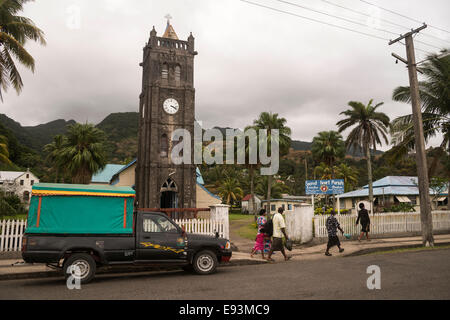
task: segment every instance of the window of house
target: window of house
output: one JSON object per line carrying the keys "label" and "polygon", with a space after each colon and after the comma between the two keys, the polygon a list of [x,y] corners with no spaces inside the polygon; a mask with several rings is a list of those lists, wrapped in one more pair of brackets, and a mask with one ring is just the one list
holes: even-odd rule
{"label": "window of house", "polygon": [[415,196],[408,196],[409,199],[412,205],[416,205],[417,203],[417,197]]}
{"label": "window of house", "polygon": [[288,204],[288,210],[292,210],[292,204]]}
{"label": "window of house", "polygon": [[271,211],[275,211],[276,210],[276,206],[272,204],[271,207]]}
{"label": "window of house", "polygon": [[24,180],[20,180],[20,185],[23,186],[24,184]]}
{"label": "window of house", "polygon": [[33,181],[32,179],[30,183],[32,187],[34,184],[34,180]]}
{"label": "window of house", "polygon": [[282,209],[285,210],[285,204],[282,204]]}
{"label": "window of house", "polygon": [[28,179],[29,178],[29,174],[26,174],[26,178]]}
{"label": "window of house", "polygon": [[27,191],[24,191],[23,195],[23,199],[24,201],[28,201],[30,198],[29,194],[30,195],[31,194]]}

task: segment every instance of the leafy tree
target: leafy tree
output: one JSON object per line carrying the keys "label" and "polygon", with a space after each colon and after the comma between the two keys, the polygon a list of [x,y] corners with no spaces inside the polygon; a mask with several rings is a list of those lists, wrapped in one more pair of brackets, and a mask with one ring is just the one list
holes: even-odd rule
{"label": "leafy tree", "polygon": [[[267,150],[271,153],[272,130],[278,130],[279,134],[279,156],[282,156],[288,154],[291,143],[291,129],[286,126],[287,120],[284,118],[279,118],[279,115],[276,113],[267,112],[263,112],[259,115],[258,119],[254,120],[252,128],[256,130],[266,130],[267,134]],[[268,175],[267,194],[268,208],[270,208],[271,190],[272,183],[273,179],[273,175]]]}
{"label": "leafy tree", "polygon": [[358,171],[353,167],[351,167],[345,164],[346,163],[342,163],[337,166],[335,166],[334,171],[336,175],[336,178],[345,180],[344,181],[344,185],[345,191],[346,192],[353,190],[356,186],[358,181]]}
{"label": "leafy tree", "polygon": [[337,159],[344,157],[345,153],[345,144],[341,134],[335,131],[323,131],[318,133],[318,135],[313,138],[311,149],[314,158],[319,161],[324,163],[332,169]]}
{"label": "leafy tree", "polygon": [[360,102],[350,101],[348,104],[351,108],[339,113],[348,117],[337,122],[337,126],[339,127],[339,132],[342,132],[349,128],[353,127],[346,140],[346,144],[347,148],[353,147],[355,148],[359,148],[365,151],[367,161],[369,192],[369,201],[371,205],[370,209],[372,212],[373,200],[372,169],[371,156],[371,149],[372,147],[375,151],[378,144],[381,144],[381,139],[388,143],[387,132],[389,124],[389,118],[386,114],[376,111],[384,103],[379,103],[374,106],[372,106],[373,99],[371,99],[367,106]]}
{"label": "leafy tree", "polygon": [[103,132],[91,124],[74,124],[69,127],[67,134],[67,139],[61,151],[61,163],[63,163],[72,177],[72,183],[85,184],[89,184],[93,174],[102,169],[106,166],[106,155],[104,150],[105,136]]}
{"label": "leafy tree", "polygon": [[6,91],[11,84],[19,94],[23,86],[23,82],[15,63],[14,59],[18,60],[22,65],[34,72],[35,62],[33,58],[24,47],[27,40],[32,40],[38,42],[43,45],[45,45],[44,33],[28,18],[17,15],[19,11],[23,11],[23,5],[31,0],[4,0],[0,2],[0,66],[1,70],[0,75],[0,99],[3,100],[2,91]]}
{"label": "leafy tree", "polygon": [[[436,152],[429,169],[429,176],[433,176],[438,160],[445,158],[449,159],[450,147],[450,55],[448,55],[448,50],[443,50],[447,55],[440,55],[432,54],[427,57],[427,62],[423,63],[418,69],[424,73],[425,80],[419,82],[419,93],[422,106],[422,116],[424,131],[424,138],[426,143],[432,137],[442,134],[442,139],[439,147],[439,152]],[[406,154],[408,150],[413,150],[415,145],[415,139],[412,114],[399,117],[393,120],[392,125],[393,142],[399,154]],[[409,103],[411,102],[411,97],[410,88],[406,86],[398,86],[393,93],[393,100]],[[447,182],[450,186],[450,177]],[[450,200],[448,207],[450,210]]]}
{"label": "leafy tree", "polygon": [[[271,176],[261,176],[256,187],[256,194],[262,195],[264,198],[269,199],[268,195],[269,189],[269,180],[271,184],[270,192],[271,196],[271,198],[278,199],[282,198],[282,194],[286,191],[287,191],[287,187],[284,185],[280,183],[274,182],[273,179],[268,178]],[[270,204],[268,204],[268,208],[270,208]]]}

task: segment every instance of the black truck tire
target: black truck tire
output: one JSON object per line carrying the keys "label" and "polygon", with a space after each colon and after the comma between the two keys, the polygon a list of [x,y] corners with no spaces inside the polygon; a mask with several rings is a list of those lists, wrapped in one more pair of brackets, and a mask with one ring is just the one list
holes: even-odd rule
{"label": "black truck tire", "polygon": [[211,274],[215,272],[218,264],[218,260],[216,254],[213,252],[209,250],[204,250],[197,253],[194,258],[193,261],[192,265],[195,272],[202,275]]}
{"label": "black truck tire", "polygon": [[[74,253],[64,261],[63,271],[66,281],[71,275],[76,283],[78,279],[82,285],[90,282],[94,277],[96,270],[96,263],[92,256],[86,253]],[[71,270],[69,272],[69,267],[73,266]]]}

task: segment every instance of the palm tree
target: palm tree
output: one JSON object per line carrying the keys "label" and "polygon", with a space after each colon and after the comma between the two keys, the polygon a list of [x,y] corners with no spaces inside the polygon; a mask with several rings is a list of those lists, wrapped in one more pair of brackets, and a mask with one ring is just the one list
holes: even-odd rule
{"label": "palm tree", "polygon": [[[272,184],[270,190],[271,198],[273,198],[278,199],[282,197],[282,193],[287,188],[282,184],[274,182],[273,179],[269,179],[269,176],[261,176],[257,184],[256,189],[256,194],[262,195],[264,198],[269,199],[268,197],[269,187],[269,180],[273,180],[271,182]],[[269,208],[268,212],[270,212],[270,206],[267,207]]]}
{"label": "palm tree", "polygon": [[[291,143],[291,129],[285,125],[287,121],[285,118],[279,118],[277,113],[267,112],[262,112],[258,119],[254,120],[252,128],[256,130],[266,130],[267,134],[267,150],[271,153],[272,130],[278,130],[279,136],[279,156],[282,156],[288,154]],[[268,207],[270,210],[271,188],[273,179],[273,175],[268,175],[267,194]]]}
{"label": "palm tree", "polygon": [[345,144],[341,134],[335,131],[323,131],[318,133],[318,135],[313,138],[311,149],[314,158],[324,163],[332,169],[337,159],[342,158],[345,154]]}
{"label": "palm tree", "polygon": [[23,10],[23,5],[31,0],[5,0],[0,2],[0,93],[0,98],[3,102],[2,90],[6,92],[9,86],[12,85],[19,95],[23,85],[22,80],[14,61],[15,58],[23,65],[34,72],[35,63],[33,58],[24,47],[27,40],[31,40],[36,41],[43,45],[46,44],[43,31],[36,27],[32,20],[28,18],[16,15],[19,11]]}
{"label": "palm tree", "polygon": [[351,101],[347,104],[352,108],[339,113],[348,117],[337,122],[337,126],[339,127],[339,132],[344,132],[347,128],[354,127],[349,134],[346,140],[347,149],[354,148],[354,149],[359,148],[365,151],[367,161],[368,175],[370,211],[373,211],[373,190],[372,177],[371,154],[371,149],[372,147],[375,151],[378,144],[381,144],[381,140],[382,138],[387,145],[388,143],[387,132],[389,124],[389,118],[385,113],[375,111],[384,103],[379,103],[374,106],[372,106],[373,99],[371,99],[367,106],[360,102]]}
{"label": "palm tree", "polygon": [[358,182],[358,171],[353,167],[349,166],[344,163],[342,163],[337,166],[335,166],[334,170],[336,177],[336,178],[345,180],[344,181],[344,186],[345,192],[352,191],[357,184]]}
{"label": "palm tree", "polygon": [[61,153],[66,142],[66,138],[62,135],[57,135],[53,137],[53,142],[49,144],[45,145],[43,149],[47,154],[46,160],[50,162],[53,166],[55,169],[55,183],[57,183],[59,179],[59,174],[60,170],[63,165],[61,157]]}
{"label": "palm tree", "polygon": [[218,193],[226,204],[232,204],[232,202],[235,202],[240,200],[243,196],[243,191],[241,188],[237,179],[231,177],[227,177],[221,183],[218,189]]}
{"label": "palm tree", "polygon": [[67,140],[62,149],[61,154],[61,160],[72,176],[72,183],[89,184],[93,174],[105,167],[106,163],[106,155],[104,149],[105,136],[104,132],[90,124],[74,124],[69,127],[67,134]]}
{"label": "palm tree", "polygon": [[8,142],[6,137],[2,135],[0,135],[0,162],[6,164],[11,165],[12,163],[10,159],[9,160]]}
{"label": "palm tree", "polygon": [[[424,130],[424,138],[426,143],[432,137],[442,134],[442,139],[431,165],[429,169],[429,177],[433,176],[439,160],[446,157],[449,158],[450,148],[450,94],[449,90],[450,86],[450,56],[447,49],[443,51],[444,56],[435,54],[427,56],[427,61],[418,69],[424,73],[425,80],[419,82],[419,93],[422,104],[422,117]],[[394,148],[400,153],[405,154],[409,150],[414,149],[415,143],[413,123],[411,114],[395,118],[391,125],[391,130],[393,137]],[[411,102],[411,97],[410,88],[406,86],[400,86],[395,89],[393,93],[393,100],[409,103]],[[447,205],[450,210],[450,197]],[[449,188],[450,186],[450,177],[449,179]]]}
{"label": "palm tree", "polygon": [[321,162],[320,165],[316,166],[314,169],[314,176],[320,179],[325,180],[332,179],[333,175],[333,168],[328,165],[324,162]]}

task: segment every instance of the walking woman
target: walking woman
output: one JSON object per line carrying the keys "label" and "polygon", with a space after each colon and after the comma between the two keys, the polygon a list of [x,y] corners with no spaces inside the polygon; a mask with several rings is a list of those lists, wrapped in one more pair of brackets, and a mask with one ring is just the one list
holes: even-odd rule
{"label": "walking woman", "polygon": [[365,232],[367,240],[370,241],[368,233],[369,233],[370,229],[370,219],[368,211],[365,208],[363,203],[359,203],[359,208],[361,209],[358,213],[358,217],[356,221],[357,226],[359,221],[360,222],[362,227],[361,232],[358,238],[358,241],[362,241],[361,240]]}
{"label": "walking woman", "polygon": [[251,257],[253,257],[253,255],[259,251],[261,251],[262,257],[264,259],[265,259],[264,252],[265,254],[266,241],[266,237],[265,233],[261,231],[262,228],[267,221],[265,217],[266,212],[265,209],[261,209],[259,213],[260,215],[257,220],[257,222],[258,232],[255,240],[255,244],[253,248],[251,253]]}

